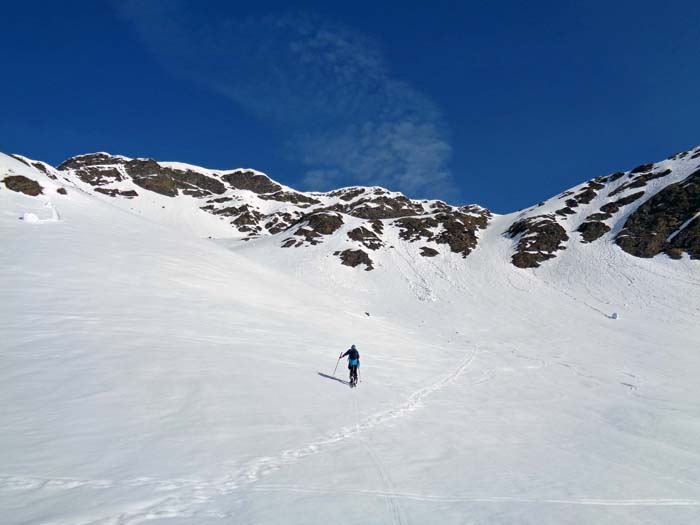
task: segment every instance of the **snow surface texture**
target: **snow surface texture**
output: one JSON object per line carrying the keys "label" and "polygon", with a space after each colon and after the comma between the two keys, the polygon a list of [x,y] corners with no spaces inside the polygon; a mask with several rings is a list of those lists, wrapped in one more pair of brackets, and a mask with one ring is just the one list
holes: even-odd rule
{"label": "snow surface texture", "polygon": [[[56,180],[10,157],[0,156],[0,173],[24,174],[43,185],[43,194],[34,198],[0,187],[0,334],[0,516],[8,524],[266,523],[693,524],[700,523],[700,270],[697,261],[633,258],[611,243],[573,244],[538,270],[520,270],[510,263],[513,241],[503,235],[513,217],[495,217],[467,260],[454,253],[422,258],[416,245],[393,238],[395,248],[378,255],[378,271],[364,272],[341,266],[330,255],[333,246],[283,251],[268,236],[242,245],[202,240],[94,197],[67,181]],[[362,353],[361,384],[351,391],[343,381],[348,373],[343,362],[331,379],[338,354],[354,342]]]}

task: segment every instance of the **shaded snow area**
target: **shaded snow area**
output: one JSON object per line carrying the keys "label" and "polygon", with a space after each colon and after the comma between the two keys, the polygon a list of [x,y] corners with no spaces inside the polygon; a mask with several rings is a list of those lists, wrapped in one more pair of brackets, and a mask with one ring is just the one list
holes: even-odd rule
{"label": "shaded snow area", "polygon": [[[368,273],[337,264],[328,245],[285,251],[270,237],[235,245],[205,240],[110,204],[68,184],[65,196],[55,190],[60,184],[38,171],[2,156],[0,165],[38,180],[44,192],[35,198],[0,187],[0,514],[2,523],[62,525],[356,523],[439,524],[698,524],[700,520],[700,268],[697,261],[634,258],[610,243],[571,243],[561,256],[534,270],[522,270],[509,263],[513,241],[502,235],[512,217],[495,217],[467,260],[455,253],[421,258],[416,245],[393,238],[394,247],[377,255],[377,270]],[[350,390],[344,361],[332,377],[339,353],[355,343],[361,354],[361,383]]]}

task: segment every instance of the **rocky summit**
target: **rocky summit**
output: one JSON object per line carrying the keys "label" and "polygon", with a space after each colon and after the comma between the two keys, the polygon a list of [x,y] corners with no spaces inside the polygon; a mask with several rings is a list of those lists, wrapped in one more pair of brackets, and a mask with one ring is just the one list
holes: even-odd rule
{"label": "rocky summit", "polygon": [[[393,248],[398,239],[416,245],[418,255],[426,258],[451,257],[467,260],[478,247],[485,229],[499,229],[499,239],[508,241],[510,262],[518,268],[534,268],[551,263],[573,243],[593,246],[599,243],[613,245],[635,257],[650,258],[663,254],[673,259],[700,259],[700,146],[655,163],[642,164],[630,170],[594,178],[527,209],[500,217],[479,205],[453,206],[439,200],[413,200],[402,194],[379,187],[348,187],[326,192],[301,192],[276,182],[263,173],[250,169],[214,170],[177,162],[166,162],[101,153],[75,156],[55,167],[16,154],[14,158],[62,183],[61,193],[82,191],[157,221],[193,228],[198,236],[244,242],[271,237],[280,249],[323,248],[343,265],[371,271],[377,268],[375,255]],[[18,174],[4,173],[0,176],[5,188],[39,198],[43,195],[40,183]]]}

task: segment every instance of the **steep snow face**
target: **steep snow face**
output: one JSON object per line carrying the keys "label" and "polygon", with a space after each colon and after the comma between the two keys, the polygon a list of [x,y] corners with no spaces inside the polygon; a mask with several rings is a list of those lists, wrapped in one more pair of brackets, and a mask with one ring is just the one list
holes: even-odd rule
{"label": "steep snow face", "polygon": [[[343,219],[306,219],[284,234],[263,236],[248,241],[199,239],[174,219],[170,222],[128,210],[129,200],[100,195],[69,174],[0,155],[0,267],[0,450],[0,503],[4,523],[94,524],[99,523],[510,523],[697,524],[700,513],[700,408],[699,404],[700,278],[697,260],[634,257],[609,241],[575,242],[574,216],[554,219],[567,233],[566,249],[531,272],[511,265],[514,241],[504,235],[518,215],[492,217],[468,258],[444,249],[430,258],[423,255],[424,228],[437,238],[445,226],[418,223],[394,228],[381,219],[382,236],[367,219],[331,210],[323,213]],[[372,232],[386,246],[371,252],[374,271],[340,265],[333,253],[348,250],[348,241],[373,244]],[[339,353],[354,342],[361,352],[361,381],[357,389],[348,389],[344,361],[333,376]],[[280,248],[287,237],[302,240],[303,248]]]}

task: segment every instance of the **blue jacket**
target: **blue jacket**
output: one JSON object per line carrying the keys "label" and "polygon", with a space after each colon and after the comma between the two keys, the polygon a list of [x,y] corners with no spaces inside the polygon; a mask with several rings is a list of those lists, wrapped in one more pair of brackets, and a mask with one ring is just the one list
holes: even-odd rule
{"label": "blue jacket", "polygon": [[349,360],[349,365],[352,366],[357,366],[359,365],[359,361],[360,355],[356,348],[351,348],[346,351],[341,357],[342,358],[348,356]]}

